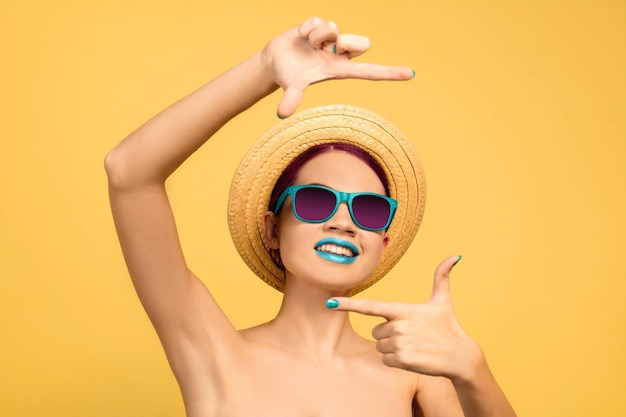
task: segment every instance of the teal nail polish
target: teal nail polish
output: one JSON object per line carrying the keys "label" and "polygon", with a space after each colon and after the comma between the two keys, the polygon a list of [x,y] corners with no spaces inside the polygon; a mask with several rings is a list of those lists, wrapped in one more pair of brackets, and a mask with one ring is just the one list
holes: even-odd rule
{"label": "teal nail polish", "polygon": [[414,69],[413,72],[412,78],[415,78],[416,76],[416,72]]}
{"label": "teal nail polish", "polygon": [[456,260],[452,266],[454,267],[462,258],[462,257],[463,256],[459,255],[457,260]]}
{"label": "teal nail polish", "polygon": [[336,54],[337,52],[337,46],[335,43],[333,46],[333,53]]}
{"label": "teal nail polish", "polygon": [[326,307],[329,308],[337,308],[339,305],[339,301],[338,301],[334,299],[328,299],[326,302]]}
{"label": "teal nail polish", "polygon": [[284,120],[283,116],[282,118],[277,112],[277,116],[280,120]]}

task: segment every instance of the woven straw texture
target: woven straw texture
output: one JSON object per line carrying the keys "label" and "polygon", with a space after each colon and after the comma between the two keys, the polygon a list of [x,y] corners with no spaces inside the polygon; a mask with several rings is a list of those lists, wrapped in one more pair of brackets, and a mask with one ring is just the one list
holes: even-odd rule
{"label": "woven straw texture", "polygon": [[344,105],[333,105],[309,109],[279,123],[267,131],[252,147],[239,165],[232,182],[229,199],[228,220],[232,239],[240,255],[252,271],[267,283],[279,291],[283,291],[285,282],[285,272],[274,263],[265,244],[263,226],[263,217],[268,208],[270,196],[275,183],[283,171],[294,158],[309,148],[318,144],[332,142],[346,142],[364,149],[374,157],[382,167],[389,181],[390,196],[400,202],[389,232],[389,243],[373,273],[363,282],[352,290],[352,295],[362,291],[381,279],[398,261],[411,244],[423,217],[426,195],[425,180],[422,165],[412,145],[400,130],[380,116],[366,109]]}

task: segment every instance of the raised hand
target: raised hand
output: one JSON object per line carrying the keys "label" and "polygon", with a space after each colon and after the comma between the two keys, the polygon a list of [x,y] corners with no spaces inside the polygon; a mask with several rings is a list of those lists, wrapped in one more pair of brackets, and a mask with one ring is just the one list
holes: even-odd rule
{"label": "raised hand", "polygon": [[370,41],[366,36],[342,34],[335,23],[313,16],[300,25],[278,36],[268,43],[263,52],[264,60],[271,70],[274,81],[285,91],[278,108],[278,116],[287,118],[295,111],[301,101],[304,90],[310,85],[323,80],[353,78],[372,80],[410,80],[414,75],[413,69],[406,67],[351,62],[351,58],[361,55],[369,49]]}
{"label": "raised hand", "polygon": [[443,376],[452,379],[461,379],[470,378],[477,360],[483,356],[480,348],[462,329],[455,315],[451,301],[449,280],[450,272],[460,257],[455,256],[445,259],[436,269],[431,297],[425,304],[412,304],[383,302],[371,300],[342,297],[332,298],[339,303],[335,310],[355,312],[363,314],[384,317],[387,321],[373,328],[372,336],[377,340],[376,347],[382,355],[382,360],[386,365],[433,376]]}

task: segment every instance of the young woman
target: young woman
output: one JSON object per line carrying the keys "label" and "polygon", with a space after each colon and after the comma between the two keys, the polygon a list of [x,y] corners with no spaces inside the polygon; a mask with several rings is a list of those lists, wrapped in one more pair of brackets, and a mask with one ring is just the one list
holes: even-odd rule
{"label": "young woman", "polygon": [[[313,17],[270,41],[263,50],[231,69],[156,116],[115,147],[106,157],[111,205],[124,256],[137,293],[158,334],[181,389],[188,417],[236,416],[514,416],[513,411],[490,372],[480,347],[462,330],[453,313],[448,290],[448,274],[460,257],[448,257],[436,270],[432,298],[422,306],[349,298],[382,277],[405,251],[419,225],[423,203],[423,177],[409,144],[387,122],[364,110],[343,106],[326,107],[292,116],[307,85],[327,79],[356,78],[375,80],[407,80],[413,77],[412,69],[350,62],[351,58],[365,52],[369,45],[366,37],[341,34],[335,23]],[[242,163],[233,182],[229,209],[230,225],[235,245],[248,265],[264,280],[284,292],[284,300],[275,320],[244,331],[235,329],[200,280],[187,267],[164,186],[166,178],[225,123],[279,87],[285,91],[277,111],[280,118],[289,118],[261,138]],[[363,339],[349,326],[348,311],[385,317],[387,321],[372,330],[376,343]]]}

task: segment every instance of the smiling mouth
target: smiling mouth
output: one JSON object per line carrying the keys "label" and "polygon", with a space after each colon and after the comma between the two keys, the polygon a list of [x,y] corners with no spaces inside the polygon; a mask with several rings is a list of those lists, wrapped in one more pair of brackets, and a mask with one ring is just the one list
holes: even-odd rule
{"label": "smiling mouth", "polygon": [[350,249],[346,247],[333,244],[323,244],[315,248],[316,251],[321,252],[352,258],[356,256],[355,252]]}

